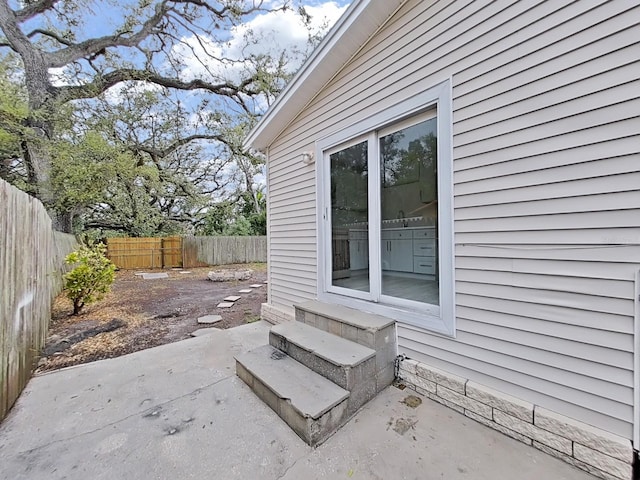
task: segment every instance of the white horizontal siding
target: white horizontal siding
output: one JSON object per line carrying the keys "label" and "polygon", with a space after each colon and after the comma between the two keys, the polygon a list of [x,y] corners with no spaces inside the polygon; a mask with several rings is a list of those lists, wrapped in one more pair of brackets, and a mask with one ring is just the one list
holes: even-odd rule
{"label": "white horizontal siding", "polygon": [[[554,116],[565,117],[581,113],[589,109],[601,108],[616,102],[637,98],[638,94],[638,81],[623,81],[634,75],[634,71],[637,67],[634,62],[605,72],[599,72],[588,78],[578,77],[574,82],[554,88],[548,95],[531,95],[531,84],[517,90],[519,97],[514,95],[509,104],[503,96],[499,96],[500,103],[486,102],[484,106],[489,108],[485,109],[473,103],[466,108],[458,108],[457,112],[462,118],[456,124],[455,134],[461,134],[491,127],[501,126],[505,129],[513,131],[530,125],[537,118],[539,123],[555,119]],[[620,54],[621,62],[628,62],[630,57]],[[613,87],[617,87],[615,96],[611,97]],[[589,69],[595,68],[599,65],[588,65]],[[566,82],[566,77],[555,74]],[[537,115],[530,119],[529,115],[535,113]],[[555,107],[562,106],[560,113]],[[546,77],[542,82],[550,78]]]}
{"label": "white horizontal siding", "polygon": [[569,292],[561,292],[542,289],[515,287],[508,285],[502,285],[486,283],[456,281],[456,293],[506,300],[511,300],[521,302],[523,308],[535,309],[539,305],[563,307],[578,310],[586,310],[591,312],[604,313],[631,317],[633,313],[633,305],[626,299],[606,297],[597,297]]}
{"label": "white horizontal siding", "polygon": [[536,155],[528,155],[518,158],[510,158],[500,161],[491,161],[484,163],[480,163],[473,157],[458,161],[463,163],[454,175],[456,184],[483,178],[491,178],[523,172],[541,170],[568,165],[575,165],[599,160],[603,158],[615,158],[621,156],[637,155],[637,146],[640,141],[640,134],[635,133],[631,135],[619,136],[608,138],[600,142],[589,142],[583,145],[573,145],[569,148],[544,153]]}
{"label": "white horizontal siding", "polygon": [[[637,125],[640,120],[639,111],[640,99],[635,99],[619,104],[615,104],[569,117],[552,120],[542,123],[542,114],[535,118],[526,118],[531,123],[524,133],[521,129],[513,131],[505,131],[505,125],[497,125],[493,128],[484,129],[486,136],[480,131],[460,135],[461,141],[466,143],[457,143],[459,137],[456,137],[456,145],[453,150],[456,158],[463,158],[484,153],[510,149],[514,146],[527,145],[532,143],[539,144],[542,139],[561,138],[568,134],[574,134],[574,138],[580,138],[580,133],[586,134],[602,125],[614,125],[628,120]],[[558,114],[562,111],[559,107]]]}
{"label": "white horizontal siding", "polygon": [[554,339],[561,339],[571,343],[575,342],[577,344],[564,352],[577,348],[581,349],[583,345],[594,345],[607,349],[608,355],[604,359],[604,363],[624,368],[629,360],[627,353],[633,353],[633,343],[628,334],[615,332],[608,329],[599,331],[597,338],[593,336],[593,331],[590,327],[540,319],[533,316],[531,311],[522,311],[518,315],[491,310],[487,310],[459,305],[457,312],[459,318],[478,323],[518,330],[543,335],[550,341]]}
{"label": "white horizontal siding", "polygon": [[[466,194],[456,194],[454,201],[456,207],[465,207],[481,205],[492,205],[516,202],[535,201],[543,199],[555,199],[622,192],[636,192],[640,181],[640,171],[627,174],[593,178],[573,180],[569,182],[561,182],[557,184],[542,184],[510,189],[509,191],[489,191]],[[637,159],[629,156],[629,160],[633,165]],[[459,187],[455,185],[454,192]],[[580,170],[578,165],[575,170]],[[460,185],[459,188],[467,188]]]}
{"label": "white horizontal siding", "polygon": [[545,199],[526,202],[514,202],[492,205],[461,207],[456,210],[456,220],[485,219],[509,217],[535,216],[553,214],[585,212],[606,212],[618,210],[630,210],[640,208],[640,195],[635,191],[620,192],[554,199]]}
{"label": "white horizontal siding", "polygon": [[492,222],[492,231],[508,231],[557,230],[574,229],[579,230],[593,228],[606,229],[620,227],[637,227],[640,209],[633,209],[629,210],[618,210],[599,212],[584,212],[529,216],[503,217],[496,221],[492,219],[464,220],[456,221],[456,231],[461,233],[472,232],[485,232],[488,224]]}
{"label": "white horizontal siding", "polygon": [[[456,243],[465,244],[494,244],[498,245],[521,244],[528,244],[534,240],[537,244],[550,246],[568,244],[599,245],[606,244],[622,244],[637,245],[640,240],[640,228],[605,228],[601,229],[593,228],[589,229],[532,230],[498,232],[494,231],[463,233],[456,234]],[[630,267],[629,272],[633,271]]]}
{"label": "white horizontal siding", "polygon": [[288,306],[317,295],[315,169],[300,163],[301,152],[314,149],[315,142],[451,77],[453,86],[454,208],[457,328],[456,339],[434,335],[425,330],[401,324],[398,331],[401,350],[412,357],[623,436],[630,438],[632,421],[633,317],[633,278],[640,262],[640,82],[640,39],[637,34],[640,8],[635,0],[555,2],[536,0],[494,2],[410,0],[302,111],[269,148],[270,301],[277,306]]}
{"label": "white horizontal siding", "polygon": [[[577,293],[590,296],[599,297],[617,298],[625,301],[633,295],[634,287],[633,282],[622,280],[606,280],[590,277],[583,278],[559,274],[551,274],[545,271],[538,274],[525,273],[517,273],[509,270],[505,271],[495,270],[493,266],[483,269],[463,269],[459,264],[455,280],[473,284],[486,282],[487,284],[507,286],[564,293]],[[600,299],[594,299],[597,303]]]}
{"label": "white horizontal siding", "polygon": [[[554,247],[550,248],[538,245],[524,244],[515,246],[505,245],[465,245],[457,244],[456,249],[456,260],[458,264],[467,257],[475,257],[479,260],[484,259],[493,263],[497,259],[505,259],[519,265],[526,265],[532,271],[536,271],[534,265],[538,265],[546,271],[558,265],[562,268],[571,265],[572,271],[578,271],[583,273],[576,276],[592,276],[594,268],[599,271],[599,278],[624,278],[630,281],[629,276],[629,265],[633,266],[640,257],[640,245],[577,245],[567,244],[560,247]],[[616,267],[616,263],[620,264],[615,277],[607,277],[607,272]],[[607,266],[602,264],[592,265],[588,262],[606,262]],[[566,261],[566,263],[544,262],[548,260]],[[528,260],[535,260],[535,262],[528,262]]]}
{"label": "white horizontal siding", "polygon": [[[535,305],[535,313],[532,317],[559,324],[581,326],[592,329],[591,335],[597,336],[604,330],[631,335],[633,331],[633,320],[627,316],[593,311],[563,306],[544,304]],[[458,293],[456,297],[456,305],[493,312],[503,313],[509,315],[522,315],[524,306],[532,310],[532,306],[524,304],[518,300],[514,300],[468,294]],[[515,343],[523,342],[523,338],[514,339]]]}
{"label": "white horizontal siding", "polygon": [[613,92],[606,91],[598,95],[582,97],[572,102],[568,102],[506,119],[498,113],[495,117],[505,119],[495,123],[485,122],[485,126],[473,129],[456,135],[456,143],[461,158],[473,152],[482,152],[502,148],[515,144],[526,130],[527,135],[537,139],[549,136],[555,136],[583,129],[589,129],[605,124],[629,118],[637,118],[640,101],[640,81],[628,83],[618,88]]}

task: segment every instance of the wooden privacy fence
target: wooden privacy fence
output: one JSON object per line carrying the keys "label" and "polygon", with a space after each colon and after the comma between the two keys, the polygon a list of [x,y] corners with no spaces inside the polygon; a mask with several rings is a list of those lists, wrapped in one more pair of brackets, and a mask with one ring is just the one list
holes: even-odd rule
{"label": "wooden privacy fence", "polygon": [[183,267],[182,254],[182,237],[172,237],[158,238],[148,237],[146,238],[109,238],[107,241],[107,257],[118,267],[124,269],[147,269],[177,267]]}
{"label": "wooden privacy fence", "polygon": [[191,268],[200,266],[258,262],[266,262],[267,254],[266,236],[232,236],[199,237],[189,236],[187,237],[150,238],[111,238],[107,240],[108,251],[107,256],[121,269],[146,269],[176,267]]}
{"label": "wooden privacy fence", "polygon": [[62,276],[66,268],[64,264],[64,257],[77,247],[77,242],[73,236],[53,231],[50,218],[41,203],[23,192],[0,180],[0,420],[5,416],[28,381],[45,340],[51,315],[51,301],[61,291],[63,283]]}
{"label": "wooden privacy fence", "polygon": [[189,236],[183,238],[183,261],[184,267],[191,267],[211,265],[226,265],[231,264],[259,262],[263,263],[267,261],[267,241],[265,236],[211,236],[203,237]]}

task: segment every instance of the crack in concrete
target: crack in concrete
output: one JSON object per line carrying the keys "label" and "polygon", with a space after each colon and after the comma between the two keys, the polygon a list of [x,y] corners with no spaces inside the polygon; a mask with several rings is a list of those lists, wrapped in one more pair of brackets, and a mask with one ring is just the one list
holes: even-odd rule
{"label": "crack in concrete", "polygon": [[[17,455],[27,455],[49,447],[53,445],[65,442],[98,432],[104,429],[118,424],[141,414],[149,408],[144,410],[135,412],[131,414],[109,423],[89,431],[79,433],[70,437],[55,440],[23,451],[17,452]],[[157,404],[154,408],[168,405],[176,401],[191,395],[197,394],[205,390],[215,386],[225,381],[232,379],[235,376],[228,376],[210,384],[199,387],[189,392]]]}
{"label": "crack in concrete", "polygon": [[[294,460],[292,464],[288,467],[286,469],[283,474],[275,479],[276,480],[282,480],[288,473],[292,468],[296,466],[298,462],[304,458],[306,458],[310,452],[306,452],[303,454],[298,458]],[[312,448],[311,453],[314,452]]]}

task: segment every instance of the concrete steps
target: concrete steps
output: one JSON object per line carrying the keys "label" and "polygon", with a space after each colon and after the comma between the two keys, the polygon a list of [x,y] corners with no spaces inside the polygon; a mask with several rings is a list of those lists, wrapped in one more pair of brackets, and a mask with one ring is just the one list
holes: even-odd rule
{"label": "concrete steps", "polygon": [[300,322],[288,322],[273,326],[270,332],[270,344],[315,372],[320,374],[342,388],[350,392],[350,396],[347,409],[348,413],[353,413],[376,394],[375,369],[375,351],[369,348],[320,330]]}
{"label": "concrete steps", "polygon": [[296,322],[288,322],[273,326],[269,336],[269,344],[236,357],[236,372],[255,393],[288,423],[297,434],[312,446],[318,445],[349,419],[358,409],[393,381],[396,350],[395,321],[378,316],[366,314],[349,308],[315,302],[307,302],[296,307]]}
{"label": "concrete steps", "polygon": [[376,351],[376,392],[380,391],[392,383],[395,377],[394,364],[397,353],[397,344],[395,320],[377,315],[334,304],[328,304],[317,301],[309,301],[295,306],[295,320],[352,341]]}
{"label": "concrete steps", "polygon": [[312,446],[318,445],[342,424],[346,416],[348,392],[270,345],[265,345],[236,357],[236,374],[304,440]]}

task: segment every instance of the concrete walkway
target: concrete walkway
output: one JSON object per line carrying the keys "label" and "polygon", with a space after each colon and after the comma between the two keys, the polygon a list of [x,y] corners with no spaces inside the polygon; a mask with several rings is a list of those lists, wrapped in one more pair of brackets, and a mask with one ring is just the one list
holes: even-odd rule
{"label": "concrete walkway", "polygon": [[306,445],[235,376],[233,355],[267,342],[268,325],[259,322],[109,360],[105,360],[35,377],[0,427],[0,478],[14,480],[93,479],[267,479],[412,479],[481,480],[520,479],[589,480],[593,477],[426,399],[414,409],[401,402],[413,392],[390,387],[367,405],[349,423],[315,451]]}

